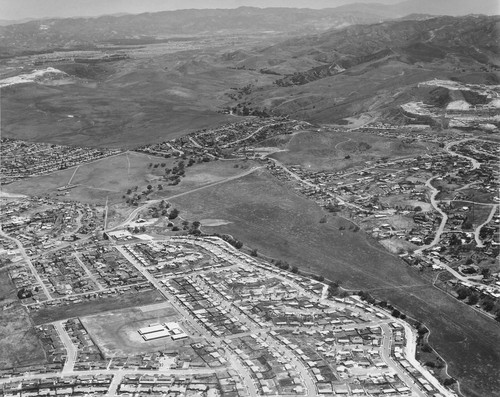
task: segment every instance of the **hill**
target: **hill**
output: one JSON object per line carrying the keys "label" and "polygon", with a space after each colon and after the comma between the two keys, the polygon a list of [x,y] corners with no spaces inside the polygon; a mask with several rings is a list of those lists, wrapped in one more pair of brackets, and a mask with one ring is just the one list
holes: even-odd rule
{"label": "hill", "polygon": [[369,25],[357,25],[313,35],[302,36],[249,52],[246,57],[241,54],[233,61],[234,67],[260,70],[264,73],[278,75],[272,86],[256,89],[241,99],[247,106],[255,108],[261,107],[316,122],[336,122],[346,117],[365,112],[382,112],[389,113],[404,101],[415,99],[427,101],[431,99],[428,92],[415,90],[416,84],[433,78],[462,79],[464,75],[483,75],[485,81],[491,81],[500,64],[500,52],[497,42],[497,34],[500,17],[469,16],[465,17],[440,17],[411,20],[406,19]]}
{"label": "hill", "polygon": [[93,48],[97,45],[125,39],[142,39],[151,42],[168,37],[186,35],[242,34],[269,33],[312,32],[355,24],[372,23],[388,18],[386,14],[358,11],[345,11],[333,9],[320,10],[285,8],[269,8],[241,7],[236,9],[179,10],[135,15],[105,16],[94,18],[79,18],[47,19],[0,27],[0,48],[3,47],[2,56],[10,56],[29,51],[47,51],[59,48]]}
{"label": "hill", "polygon": [[31,52],[50,51],[57,49],[92,48],[106,43],[129,39],[150,42],[185,35],[280,33],[292,34],[318,32],[361,24],[368,24],[405,17],[412,13],[411,19],[425,19],[426,15],[463,15],[469,13],[483,13],[489,15],[499,13],[496,0],[484,0],[475,3],[465,0],[444,0],[437,2],[432,0],[418,1],[410,0],[395,4],[358,3],[323,9],[293,8],[278,7],[272,8],[242,7],[234,9],[193,9],[136,14],[118,13],[96,17],[76,18],[47,18],[35,20],[15,21],[0,21],[0,40],[1,58]]}

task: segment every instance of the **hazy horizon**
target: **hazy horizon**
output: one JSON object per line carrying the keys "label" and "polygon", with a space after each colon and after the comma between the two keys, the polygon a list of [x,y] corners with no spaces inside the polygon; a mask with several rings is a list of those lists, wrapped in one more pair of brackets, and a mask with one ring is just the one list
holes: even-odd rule
{"label": "hazy horizon", "polygon": [[248,6],[264,8],[271,7],[314,8],[328,8],[356,2],[394,4],[403,0],[363,0],[359,1],[353,0],[104,0],[0,0],[0,19],[9,20],[15,20],[29,18],[96,16],[123,13],[134,14],[148,12],[169,11],[187,9],[237,8],[244,6]]}
{"label": "hazy horizon", "polygon": [[[45,18],[86,17],[125,13],[136,14],[147,12],[170,11],[184,9],[191,9],[236,8],[244,6],[250,6],[263,8],[274,7],[311,8],[315,9],[330,8],[352,3],[370,3],[393,4],[401,3],[406,0],[207,0],[108,0],[104,1],[100,0],[0,0],[0,20],[15,20]],[[453,5],[459,13],[472,13],[481,2],[478,13],[484,12],[482,9],[495,10],[495,0],[478,0],[472,5],[468,0],[440,0],[439,6]],[[412,0],[420,5],[421,0]]]}

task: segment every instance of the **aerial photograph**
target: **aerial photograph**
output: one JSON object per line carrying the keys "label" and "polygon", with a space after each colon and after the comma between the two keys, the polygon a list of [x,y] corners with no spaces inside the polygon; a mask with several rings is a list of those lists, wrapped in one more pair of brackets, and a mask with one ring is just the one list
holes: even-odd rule
{"label": "aerial photograph", "polygon": [[0,0],[0,397],[72,396],[241,397],[273,396],[292,397],[500,397],[500,0]]}

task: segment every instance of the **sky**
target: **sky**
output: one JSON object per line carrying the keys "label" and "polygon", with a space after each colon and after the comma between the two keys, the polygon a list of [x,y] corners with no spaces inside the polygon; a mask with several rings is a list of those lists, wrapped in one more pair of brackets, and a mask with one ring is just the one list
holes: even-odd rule
{"label": "sky", "polygon": [[62,17],[85,16],[94,16],[121,13],[136,13],[195,8],[236,8],[241,6],[272,7],[328,8],[355,2],[372,2],[391,4],[402,0],[271,0],[0,0],[0,20],[15,20],[27,18]]}
{"label": "sky", "polygon": [[405,1],[409,1],[417,5],[427,3],[424,8],[433,7],[441,14],[441,10],[453,10],[452,14],[463,14],[474,12],[500,14],[500,0],[4,0],[0,0],[0,20],[20,20],[28,18],[63,17],[80,17],[106,15],[121,13],[127,13],[136,14],[146,12],[151,12],[195,8],[201,9],[212,8],[236,8],[241,6],[270,7],[327,8],[356,2],[393,4]]}

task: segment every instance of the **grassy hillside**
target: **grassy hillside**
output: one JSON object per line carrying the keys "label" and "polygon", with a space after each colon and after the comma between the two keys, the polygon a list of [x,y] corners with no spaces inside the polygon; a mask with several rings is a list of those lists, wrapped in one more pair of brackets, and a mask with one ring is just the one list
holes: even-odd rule
{"label": "grassy hillside", "polygon": [[500,386],[500,372],[497,364],[500,359],[500,328],[497,323],[478,314],[474,310],[433,287],[431,283],[360,231],[356,231],[351,223],[341,218],[328,216],[326,224],[318,222],[325,214],[318,206],[281,186],[274,178],[263,172],[174,200],[175,204],[188,219],[222,219],[231,223],[217,227],[201,227],[207,232],[228,233],[265,255],[287,261],[303,270],[315,272],[333,280],[342,280],[345,287],[370,291],[376,297],[390,301],[406,313],[414,316],[431,328],[430,342],[450,363],[450,375],[460,377],[463,391],[472,396],[493,396]]}

